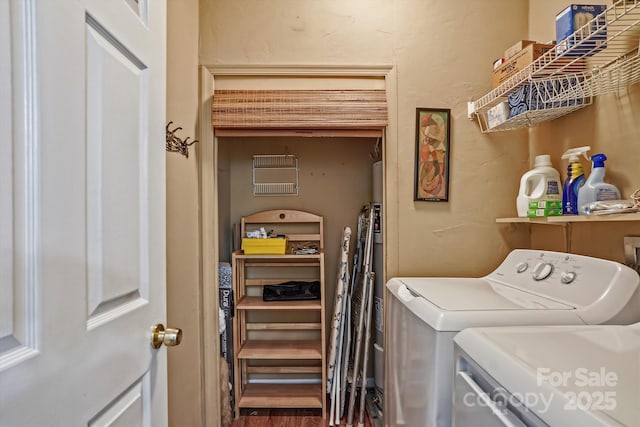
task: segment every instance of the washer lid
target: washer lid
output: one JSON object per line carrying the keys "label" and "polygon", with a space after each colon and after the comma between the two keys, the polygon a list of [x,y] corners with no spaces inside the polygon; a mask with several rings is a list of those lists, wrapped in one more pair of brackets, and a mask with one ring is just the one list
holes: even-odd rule
{"label": "washer lid", "polygon": [[597,325],[593,326],[556,326],[473,328],[463,331],[454,338],[457,345],[510,393],[528,398],[531,403],[529,409],[534,410],[546,422],[551,425],[601,426],[606,425],[636,425],[640,417],[640,406],[637,401],[640,394],[640,324],[632,326]]}
{"label": "washer lid", "polygon": [[465,328],[487,326],[520,325],[545,325],[550,324],[567,325],[584,323],[574,307],[485,279],[453,278],[392,278],[386,285],[387,289],[410,311],[436,331],[460,331]]}
{"label": "washer lid", "polygon": [[508,286],[480,278],[417,278],[403,278],[399,279],[414,295],[422,297],[443,310],[451,311],[518,310],[541,310],[545,309],[564,310],[572,310],[574,307],[561,303]]}

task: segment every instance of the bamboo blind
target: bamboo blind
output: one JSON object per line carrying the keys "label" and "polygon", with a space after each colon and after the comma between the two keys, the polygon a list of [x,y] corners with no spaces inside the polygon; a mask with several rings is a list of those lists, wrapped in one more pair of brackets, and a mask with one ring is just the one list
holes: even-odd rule
{"label": "bamboo blind", "polygon": [[388,119],[385,90],[215,90],[212,105],[212,124],[215,129],[367,129],[380,129],[386,127]]}

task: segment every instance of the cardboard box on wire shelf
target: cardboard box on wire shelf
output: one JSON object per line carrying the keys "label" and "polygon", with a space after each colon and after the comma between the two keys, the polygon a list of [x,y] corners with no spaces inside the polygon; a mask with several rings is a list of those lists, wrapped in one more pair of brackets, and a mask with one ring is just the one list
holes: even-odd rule
{"label": "cardboard box on wire shelf", "polygon": [[507,101],[503,101],[488,110],[487,111],[487,120],[488,128],[491,129],[503,123],[509,119],[509,105]]}
{"label": "cardboard box on wire shelf", "polygon": [[571,4],[557,14],[555,19],[556,35],[556,54],[559,56],[576,57],[585,56],[590,56],[606,48],[607,43],[606,14],[606,5]]}
{"label": "cardboard box on wire shelf", "polygon": [[552,44],[544,44],[534,43],[527,46],[505,62],[493,71],[493,86],[494,88],[505,82],[509,78],[514,75],[519,71],[523,69],[541,56],[546,52],[555,46]]}
{"label": "cardboard box on wire shelf", "polygon": [[537,43],[537,41],[529,40],[520,40],[508,48],[504,51],[504,57],[506,61],[522,50],[526,47],[532,44]]}

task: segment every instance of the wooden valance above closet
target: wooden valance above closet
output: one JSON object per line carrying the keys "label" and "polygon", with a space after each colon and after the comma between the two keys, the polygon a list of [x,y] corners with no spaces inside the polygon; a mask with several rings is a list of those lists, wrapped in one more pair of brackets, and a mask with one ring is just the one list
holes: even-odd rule
{"label": "wooden valance above closet", "polygon": [[215,90],[212,100],[212,123],[216,136],[257,136],[280,135],[303,136],[343,136],[380,137],[388,122],[386,95],[385,90]]}

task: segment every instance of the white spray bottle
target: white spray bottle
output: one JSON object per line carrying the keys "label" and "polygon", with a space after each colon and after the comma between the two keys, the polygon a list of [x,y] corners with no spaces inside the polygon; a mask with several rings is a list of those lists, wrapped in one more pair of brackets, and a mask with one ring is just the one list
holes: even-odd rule
{"label": "white spray bottle", "polygon": [[605,168],[604,163],[607,158],[604,154],[601,153],[590,156],[593,163],[592,170],[584,185],[580,189],[578,193],[578,207],[581,215],[585,213],[584,207],[591,203],[596,201],[611,200],[620,200],[620,193],[616,186],[604,182],[605,172]]}

